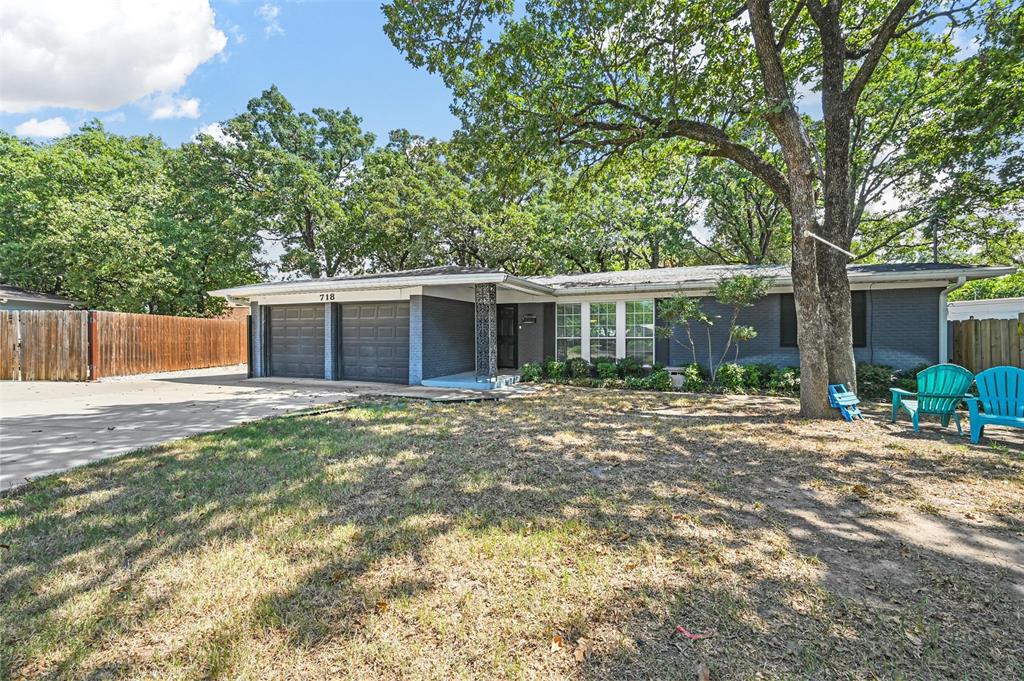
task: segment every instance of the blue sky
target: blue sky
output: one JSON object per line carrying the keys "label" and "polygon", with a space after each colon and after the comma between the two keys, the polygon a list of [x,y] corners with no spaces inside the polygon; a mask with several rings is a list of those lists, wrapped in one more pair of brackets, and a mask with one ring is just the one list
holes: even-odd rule
{"label": "blue sky", "polygon": [[[411,67],[382,31],[384,20],[379,1],[325,0],[310,2],[213,2],[213,15],[197,21],[194,11],[178,16],[177,9],[155,10],[156,15],[123,20],[114,12],[87,29],[110,40],[86,42],[73,18],[43,16],[33,1],[5,11],[0,20],[21,30],[22,47],[43,45],[61,59],[16,65],[8,52],[1,63],[12,64],[7,74],[0,72],[0,99],[12,97],[20,101],[4,104],[0,124],[5,131],[56,135],[96,116],[112,131],[121,134],[157,134],[172,146],[188,140],[201,128],[243,111],[248,100],[275,83],[300,111],[315,107],[348,108],[363,119],[363,127],[384,139],[391,129],[405,127],[418,134],[447,138],[459,124],[449,111],[450,95],[438,77]],[[104,98],[70,91],[80,85],[95,92],[113,79],[136,77],[139,82],[117,83]],[[207,0],[167,0],[175,6],[185,3],[205,10]],[[34,92],[39,77],[52,84],[45,92]],[[137,65],[138,74],[124,76],[126,62]],[[169,39],[164,28],[171,24],[180,27]],[[173,74],[166,73],[169,62],[182,63]],[[47,68],[64,69],[62,73],[46,74]],[[148,94],[121,103],[141,91]],[[19,81],[19,67],[26,76]]]}

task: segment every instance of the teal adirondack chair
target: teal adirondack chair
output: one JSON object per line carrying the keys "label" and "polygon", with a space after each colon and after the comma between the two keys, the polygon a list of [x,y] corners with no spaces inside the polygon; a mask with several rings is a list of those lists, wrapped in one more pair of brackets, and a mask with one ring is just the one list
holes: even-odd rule
{"label": "teal adirondack chair", "polygon": [[954,420],[959,434],[963,435],[960,419],[956,412],[956,408],[962,400],[971,396],[966,393],[974,379],[973,374],[965,368],[952,364],[939,364],[923,370],[917,374],[917,392],[915,393],[896,388],[890,388],[892,395],[892,422],[895,423],[900,410],[906,411],[911,418],[915,433],[920,431],[919,418],[921,414],[930,414],[939,416],[942,426],[947,427],[951,416]]}
{"label": "teal adirondack chair", "polygon": [[1024,369],[1007,366],[997,366],[981,372],[977,375],[976,380],[979,396],[975,398],[968,398],[967,402],[970,414],[971,442],[976,444],[980,441],[985,425],[990,424],[1024,428]]}

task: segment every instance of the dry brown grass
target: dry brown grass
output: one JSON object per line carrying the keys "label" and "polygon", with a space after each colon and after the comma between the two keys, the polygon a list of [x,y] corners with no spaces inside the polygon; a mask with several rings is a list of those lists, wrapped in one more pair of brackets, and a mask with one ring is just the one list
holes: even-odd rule
{"label": "dry brown grass", "polygon": [[[1024,666],[1024,449],[1016,435],[994,429],[987,445],[976,447],[933,426],[915,437],[907,424],[799,421],[792,401],[550,389],[540,395],[494,404],[366,403],[337,413],[262,422],[157,448],[32,483],[0,500],[0,668],[13,678],[437,678],[693,678],[698,665],[707,664],[713,678],[1023,678]],[[670,636],[677,624],[711,637],[696,641]]]}

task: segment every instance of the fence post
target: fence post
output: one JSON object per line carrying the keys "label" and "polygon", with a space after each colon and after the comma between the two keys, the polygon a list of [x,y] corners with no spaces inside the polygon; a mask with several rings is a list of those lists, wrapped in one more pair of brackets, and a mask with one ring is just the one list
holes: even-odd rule
{"label": "fence post", "polygon": [[88,369],[89,380],[94,381],[98,379],[98,357],[99,345],[97,335],[96,311],[88,310],[88,359],[89,365]]}

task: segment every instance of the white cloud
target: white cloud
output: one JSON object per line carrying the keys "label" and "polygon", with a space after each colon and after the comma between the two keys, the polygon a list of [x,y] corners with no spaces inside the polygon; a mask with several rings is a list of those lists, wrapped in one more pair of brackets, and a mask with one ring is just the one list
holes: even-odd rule
{"label": "white cloud", "polygon": [[48,106],[106,111],[156,92],[172,92],[182,87],[191,73],[200,65],[224,49],[228,38],[216,28],[209,0],[166,0],[106,2],[60,2],[56,0],[5,0],[0,5],[0,61],[3,65],[3,87],[0,93],[0,112],[22,112]]}
{"label": "white cloud", "polygon": [[199,134],[204,134],[212,138],[217,142],[223,145],[233,144],[233,140],[224,132],[219,123],[215,122],[199,128],[193,138],[194,139],[198,138]]}
{"label": "white cloud", "polygon": [[151,120],[183,118],[195,119],[199,117],[200,100],[196,98],[182,98],[166,95],[161,95],[154,98],[148,105],[151,109],[150,116]]}
{"label": "white cloud", "polygon": [[270,2],[266,2],[256,9],[256,15],[263,19],[265,23],[264,31],[267,38],[271,38],[275,35],[283,35],[284,31],[278,19],[281,11],[281,7]]}
{"label": "white cloud", "polygon": [[243,44],[246,40],[246,36],[241,27],[237,24],[231,24],[228,28],[236,44]]}
{"label": "white cloud", "polygon": [[66,135],[70,132],[70,127],[66,121],[61,117],[55,117],[39,121],[41,120],[33,118],[16,126],[15,131],[15,135],[26,137],[51,138],[60,137]]}

